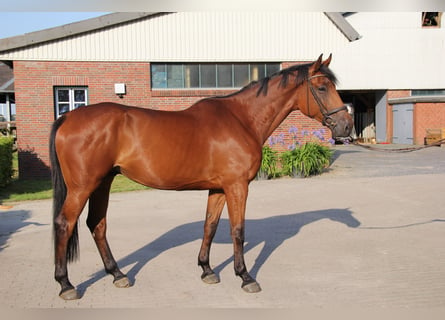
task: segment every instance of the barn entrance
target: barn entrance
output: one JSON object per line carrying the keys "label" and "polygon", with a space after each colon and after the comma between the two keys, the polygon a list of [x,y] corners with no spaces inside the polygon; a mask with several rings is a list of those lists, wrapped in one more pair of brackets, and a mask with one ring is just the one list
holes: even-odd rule
{"label": "barn entrance", "polygon": [[377,102],[376,95],[376,91],[371,91],[357,90],[355,91],[339,91],[340,95],[344,103],[352,105],[354,109],[354,123],[355,131],[358,141],[362,143],[376,143],[376,106]]}

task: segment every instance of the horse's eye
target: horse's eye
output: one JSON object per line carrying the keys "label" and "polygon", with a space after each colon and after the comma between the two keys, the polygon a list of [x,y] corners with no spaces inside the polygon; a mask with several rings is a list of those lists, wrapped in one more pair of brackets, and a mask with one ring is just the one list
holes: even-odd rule
{"label": "horse's eye", "polygon": [[327,91],[327,87],[325,86],[320,86],[319,88],[318,86],[318,91],[321,92],[326,92]]}

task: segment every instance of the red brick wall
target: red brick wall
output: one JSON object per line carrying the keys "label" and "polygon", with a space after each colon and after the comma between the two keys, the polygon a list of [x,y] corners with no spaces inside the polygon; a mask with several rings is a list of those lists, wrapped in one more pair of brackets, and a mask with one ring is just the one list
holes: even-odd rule
{"label": "red brick wall", "polygon": [[[414,103],[413,120],[413,143],[419,145],[423,145],[427,129],[438,129],[445,128],[445,103]],[[388,104],[387,113],[387,132],[388,142],[392,142],[393,128],[393,124],[392,105]],[[409,97],[411,96],[411,90],[393,90],[388,92],[387,95],[388,99],[396,98]]]}
{"label": "red brick wall", "polygon": [[426,129],[438,129],[445,128],[445,103],[416,103],[414,109],[414,144],[424,144],[424,139],[426,136]]}
{"label": "red brick wall", "polygon": [[[48,139],[51,125],[54,120],[54,104],[53,91],[55,86],[88,86],[89,104],[108,101],[148,108],[167,110],[178,110],[186,108],[202,98],[209,96],[227,94],[233,92],[229,90],[150,90],[150,64],[139,62],[66,62],[44,61],[14,61],[14,68],[17,115],[17,140],[19,152],[19,175],[21,179],[42,178],[49,177]],[[317,121],[307,118],[298,111],[291,114],[273,135],[283,134],[289,139],[288,129],[293,126],[298,128],[300,133],[306,129],[309,133],[323,128]],[[114,83],[125,83],[127,92],[122,99],[116,96],[114,92]],[[326,129],[325,140],[330,138],[330,132]],[[288,67],[293,63],[285,63],[282,67]]]}

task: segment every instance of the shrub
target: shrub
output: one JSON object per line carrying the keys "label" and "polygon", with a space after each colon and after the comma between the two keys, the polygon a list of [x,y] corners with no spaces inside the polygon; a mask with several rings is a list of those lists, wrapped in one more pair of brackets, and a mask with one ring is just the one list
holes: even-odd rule
{"label": "shrub", "polygon": [[260,168],[257,174],[257,178],[260,179],[267,179],[271,178],[276,177],[278,176],[279,172],[277,165],[279,159],[278,154],[278,152],[273,150],[268,146],[263,146],[262,151],[262,160]]}
{"label": "shrub", "polygon": [[12,180],[13,174],[14,173],[13,169],[12,160],[13,142],[13,138],[7,137],[0,137],[0,187],[4,187],[9,184]]}
{"label": "shrub", "polygon": [[301,146],[297,146],[293,149],[285,152],[281,155],[281,161],[283,172],[283,174],[295,177],[296,176],[306,177],[322,173],[323,169],[329,166],[333,151],[328,147],[315,142],[308,142]]}

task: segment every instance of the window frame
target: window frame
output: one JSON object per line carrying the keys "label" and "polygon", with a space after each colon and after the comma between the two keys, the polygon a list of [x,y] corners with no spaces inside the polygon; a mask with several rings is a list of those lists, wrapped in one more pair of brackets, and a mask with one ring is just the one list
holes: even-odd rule
{"label": "window frame", "polygon": [[445,89],[421,89],[417,90],[417,89],[415,90],[411,90],[411,96],[415,97],[424,96],[432,97],[437,96],[445,96]]}
{"label": "window frame", "polygon": [[[3,93],[0,93],[1,98],[0,103],[0,122],[14,122],[16,119],[16,111],[15,94],[13,93],[7,93],[1,92]],[[4,102],[2,102],[3,100],[4,98]]]}
{"label": "window frame", "polygon": [[[55,118],[57,119],[62,115],[79,107],[88,105],[88,86],[54,86],[54,102]],[[75,93],[76,90],[84,90],[85,99],[82,101],[76,100]],[[58,92],[62,90],[68,90],[68,101],[61,101]],[[60,111],[60,104],[68,105],[68,110],[62,113]]]}
{"label": "window frame", "polygon": [[[281,62],[225,62],[205,63],[201,62],[197,63],[171,63],[155,62],[150,64],[151,90],[224,90],[239,89],[253,81],[259,80],[281,70]],[[220,85],[220,73],[223,68],[230,69],[230,75],[226,75],[225,80],[230,79],[230,85]],[[244,81],[238,81],[237,76],[237,69],[246,68],[245,77]],[[263,74],[258,73],[253,73],[253,68],[261,68],[265,71]],[[204,74],[205,70],[211,74]],[[171,74],[175,76],[169,76],[169,69]],[[181,83],[181,85],[172,85],[175,84]],[[211,83],[210,86],[205,84]],[[191,77],[194,73],[194,78]],[[178,76],[182,77],[179,80]]]}

